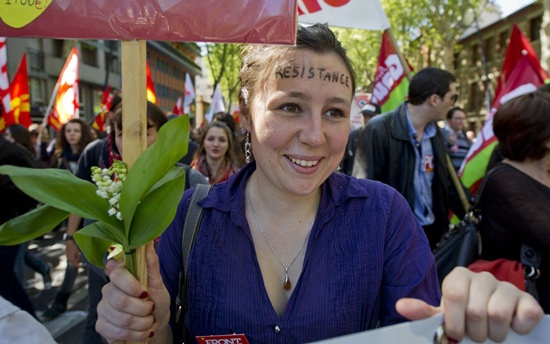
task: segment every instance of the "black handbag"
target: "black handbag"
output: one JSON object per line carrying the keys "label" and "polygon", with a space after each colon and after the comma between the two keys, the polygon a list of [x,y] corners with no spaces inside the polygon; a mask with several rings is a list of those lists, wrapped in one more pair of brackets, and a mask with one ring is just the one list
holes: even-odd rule
{"label": "black handbag", "polygon": [[481,239],[477,229],[480,221],[480,216],[472,211],[459,223],[452,227],[448,232],[444,234],[439,243],[437,243],[433,252],[436,262],[436,267],[440,285],[445,277],[457,266],[462,266],[466,267],[478,259],[481,253]]}
{"label": "black handbag", "polygon": [[[445,277],[457,266],[462,266],[466,267],[478,259],[481,253],[481,238],[478,231],[478,227],[481,221],[480,208],[479,206],[482,192],[489,177],[493,170],[492,169],[485,177],[479,189],[473,206],[467,211],[463,220],[457,224],[451,227],[449,231],[445,233],[432,251],[436,262],[436,267],[440,285]],[[468,206],[461,184],[447,154],[447,163],[450,174],[461,199],[464,207]]]}

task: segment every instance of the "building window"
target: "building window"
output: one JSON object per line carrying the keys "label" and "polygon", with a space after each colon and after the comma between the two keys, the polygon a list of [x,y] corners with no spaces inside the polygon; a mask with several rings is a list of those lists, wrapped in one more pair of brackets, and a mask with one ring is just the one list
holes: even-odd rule
{"label": "building window", "polygon": [[54,57],[61,58],[63,57],[63,49],[64,41],[59,39],[53,39],[52,42],[52,54]]}
{"label": "building window", "polygon": [[484,43],[484,49],[485,57],[487,62],[491,62],[493,60],[495,47],[494,42],[494,37],[490,37],[486,39]]}
{"label": "building window", "polygon": [[543,19],[542,15],[535,18],[531,19],[530,24],[530,39],[531,41],[535,41],[540,39],[540,33]]}
{"label": "building window", "polygon": [[39,103],[43,103],[44,102],[43,85],[42,81],[35,78],[29,78],[30,93],[31,101],[34,104]]}
{"label": "building window", "polygon": [[479,44],[475,44],[472,46],[471,55],[471,61],[475,66],[480,59],[480,53],[479,55],[480,49]]}
{"label": "building window", "polygon": [[455,70],[459,68],[460,64],[460,52],[458,51],[454,53],[453,58],[453,65]]}
{"label": "building window", "polygon": [[44,69],[44,56],[42,51],[30,48],[28,48],[27,51],[28,58],[29,64],[30,69],[38,71],[43,71]]}
{"label": "building window", "polygon": [[97,48],[91,45],[85,43],[81,43],[81,48],[82,62],[88,65],[98,67]]}
{"label": "building window", "polygon": [[507,48],[509,36],[510,35],[508,31],[504,31],[499,34],[499,49],[498,47],[499,54],[505,54]]}

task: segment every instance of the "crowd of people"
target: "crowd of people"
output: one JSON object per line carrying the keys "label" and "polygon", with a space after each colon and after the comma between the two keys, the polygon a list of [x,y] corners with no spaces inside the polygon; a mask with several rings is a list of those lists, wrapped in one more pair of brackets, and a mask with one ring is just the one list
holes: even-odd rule
{"label": "crowd of people", "polygon": [[[410,82],[408,100],[394,110],[383,114],[376,103],[362,107],[363,126],[350,133],[350,107],[355,88],[355,73],[343,47],[327,26],[318,24],[307,28],[299,27],[296,47],[254,45],[246,48],[240,73],[241,89],[239,93],[240,120],[238,125],[230,114],[220,114],[192,135],[197,141],[178,165],[187,169],[188,183],[175,217],[156,247],[147,246],[148,284],[146,290],[119,262],[109,261],[105,271],[88,264],[89,309],[83,343],[113,342],[120,340],[147,340],[151,343],[194,342],[197,336],[244,333],[250,343],[310,342],[444,313],[445,333],[450,342],[457,342],[467,335],[474,340],[504,340],[509,329],[525,334],[532,330],[544,313],[550,313],[550,282],[543,259],[537,284],[538,299],[485,273],[474,273],[464,268],[454,269],[440,286],[431,251],[449,226],[449,209],[460,217],[467,211],[454,200],[459,194],[451,181],[472,143],[464,131],[465,110],[455,107],[458,96],[455,76],[436,67],[419,70]],[[503,157],[483,194],[483,257],[489,259],[506,258],[519,260],[519,248],[523,242],[542,252],[550,248],[550,218],[544,204],[550,205],[550,93],[539,91],[504,103],[495,116],[494,127]],[[50,167],[67,169],[83,180],[91,180],[91,166],[109,167],[115,159],[122,160],[122,111],[119,96],[109,111],[110,131],[106,137],[91,141],[91,130],[85,122],[75,119],[63,125],[52,146],[39,134],[35,144],[11,143],[0,137],[0,144],[16,152],[0,162],[37,167],[48,161]],[[182,231],[196,184],[214,185],[207,197],[198,203],[204,212],[187,264],[187,305],[182,322],[177,322],[176,296],[182,282]],[[52,318],[63,312],[72,287],[70,270],[79,267],[83,258],[71,235],[91,221],[70,214],[65,239],[68,266],[64,282],[50,310]],[[159,129],[170,119],[159,107],[147,103],[147,146],[155,142]],[[20,207],[1,219],[2,223],[36,206],[1,176],[2,188],[21,198]],[[14,297],[18,280],[12,270],[11,293],[2,296],[34,315],[31,302]],[[310,77],[310,73],[281,73],[285,70],[324,71],[339,78]],[[17,250],[0,247],[0,254],[15,265]],[[439,128],[435,122],[445,120],[445,128]],[[448,154],[453,166],[446,166]]]}

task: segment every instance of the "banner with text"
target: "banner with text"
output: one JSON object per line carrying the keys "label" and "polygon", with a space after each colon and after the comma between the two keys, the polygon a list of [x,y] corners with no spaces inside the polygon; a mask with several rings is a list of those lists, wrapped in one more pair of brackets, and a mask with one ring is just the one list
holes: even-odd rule
{"label": "banner with text", "polygon": [[0,36],[17,37],[37,37],[115,39],[143,39],[167,41],[197,41],[249,43],[294,44],[295,40],[296,26],[296,0],[281,1],[259,0],[250,1],[246,0],[121,0],[114,1],[100,0],[48,0],[12,1],[0,1]]}

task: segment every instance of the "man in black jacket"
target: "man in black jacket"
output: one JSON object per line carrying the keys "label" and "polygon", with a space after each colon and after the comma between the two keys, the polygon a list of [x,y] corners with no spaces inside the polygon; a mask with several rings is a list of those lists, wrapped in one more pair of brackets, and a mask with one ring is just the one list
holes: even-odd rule
{"label": "man in black jacket", "polygon": [[[373,118],[366,126],[363,144],[356,154],[353,175],[359,178],[366,178],[380,181],[394,187],[405,197],[425,231],[432,249],[448,226],[449,195],[456,192],[450,179],[443,137],[435,122],[445,119],[445,115],[454,105],[458,97],[454,76],[449,72],[435,68],[427,68],[420,71],[412,78],[409,88],[409,99],[393,111]],[[465,212],[458,209],[453,209],[460,216]]]}

